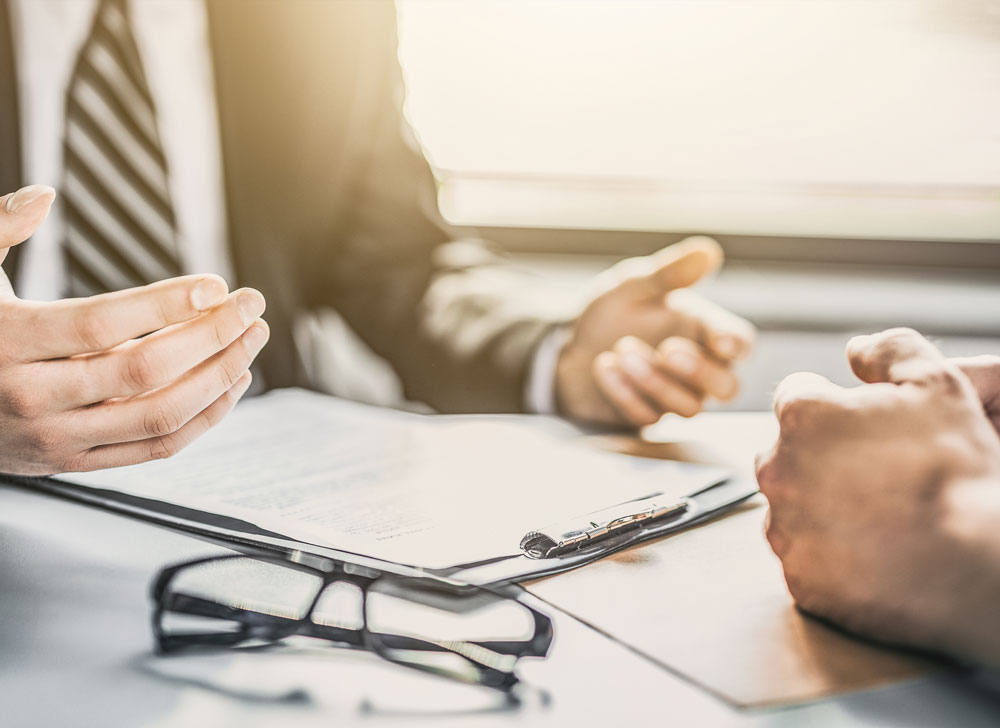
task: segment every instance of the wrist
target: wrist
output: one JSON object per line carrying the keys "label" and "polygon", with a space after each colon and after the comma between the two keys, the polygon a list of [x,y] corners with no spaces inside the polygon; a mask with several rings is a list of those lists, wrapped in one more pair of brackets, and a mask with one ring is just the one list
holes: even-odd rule
{"label": "wrist", "polygon": [[585,353],[580,351],[567,336],[560,348],[556,362],[553,401],[556,413],[562,416],[579,419],[588,419],[586,413],[580,412],[574,401],[574,392],[578,393],[581,388],[581,380],[589,375],[592,365]]}

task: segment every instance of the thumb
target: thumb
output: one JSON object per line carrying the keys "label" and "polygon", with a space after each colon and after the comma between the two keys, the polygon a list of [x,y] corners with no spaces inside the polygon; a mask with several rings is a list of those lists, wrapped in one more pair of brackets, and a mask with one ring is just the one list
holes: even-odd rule
{"label": "thumb", "polygon": [[651,296],[661,296],[672,290],[692,286],[703,278],[715,272],[722,264],[724,255],[722,249],[714,239],[704,236],[694,236],[667,247],[645,258],[647,271],[637,279]]}
{"label": "thumb", "polygon": [[877,334],[853,337],[848,343],[847,352],[851,368],[861,380],[868,383],[883,382],[898,384],[905,382],[925,382],[945,378],[952,373],[957,373],[957,368],[947,360],[937,347],[916,331],[906,328],[895,328]]}
{"label": "thumb", "polygon": [[51,187],[40,185],[31,185],[0,198],[0,263],[5,258],[10,247],[20,243],[30,237],[46,218],[56,194]]}

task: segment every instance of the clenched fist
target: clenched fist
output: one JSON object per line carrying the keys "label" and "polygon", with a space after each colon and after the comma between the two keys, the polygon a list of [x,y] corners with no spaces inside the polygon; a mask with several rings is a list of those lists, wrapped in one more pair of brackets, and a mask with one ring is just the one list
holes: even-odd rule
{"label": "clenched fist", "polygon": [[1000,373],[994,359],[946,360],[932,344],[912,330],[898,329],[852,340],[847,348],[853,370],[867,385],[845,390],[817,375],[799,374],[784,380],[775,394],[775,409],[781,428],[777,445],[758,460],[757,478],[771,506],[767,536],[781,562],[789,590],[803,609],[879,640],[935,650],[984,664],[1000,665],[1000,442],[996,428]]}

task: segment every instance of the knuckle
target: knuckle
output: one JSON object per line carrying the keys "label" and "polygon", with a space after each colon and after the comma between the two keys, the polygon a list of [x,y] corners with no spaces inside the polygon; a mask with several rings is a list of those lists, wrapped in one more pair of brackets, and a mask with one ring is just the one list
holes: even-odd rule
{"label": "knuckle", "polygon": [[159,403],[149,407],[144,414],[143,430],[146,435],[153,437],[162,438],[175,432],[184,424],[183,419],[175,407],[165,403]]}
{"label": "knuckle", "polygon": [[233,387],[242,375],[245,370],[237,365],[236,363],[228,360],[222,360],[219,365],[220,375],[221,381],[225,389],[228,390]]}
{"label": "knuckle", "polygon": [[966,384],[966,379],[954,365],[946,365],[932,370],[928,372],[925,379],[926,383],[940,394],[944,394],[950,396],[963,394]]}
{"label": "knuckle", "polygon": [[147,347],[140,345],[131,349],[125,356],[122,375],[126,387],[134,390],[145,391],[152,389],[161,384],[158,364]]}
{"label": "knuckle", "polygon": [[875,341],[883,341],[887,343],[897,343],[910,341],[916,339],[922,340],[923,338],[920,333],[913,329],[908,327],[894,327],[875,335]]}
{"label": "knuckle", "polygon": [[769,492],[774,486],[777,480],[776,476],[777,472],[776,453],[773,451],[766,454],[761,453],[756,456],[755,463],[755,471],[758,484],[761,491],[764,495],[769,497]]}
{"label": "knuckle", "polygon": [[855,337],[848,343],[848,354],[851,359],[871,365],[876,364],[884,365],[899,358],[901,353],[914,349],[918,342],[923,341],[923,337],[916,331],[910,328],[897,327],[867,336]]}
{"label": "knuckle", "polygon": [[805,581],[797,569],[791,567],[785,563],[784,568],[784,578],[789,592],[797,604],[804,608],[811,606],[808,599],[808,590],[806,587]]}
{"label": "knuckle", "polygon": [[30,429],[27,433],[28,444],[32,451],[41,456],[47,460],[51,460],[51,456],[59,453],[63,446],[64,437],[54,428],[49,426],[37,426]]}
{"label": "knuckle", "polygon": [[4,395],[5,409],[19,419],[30,421],[35,420],[43,414],[44,406],[41,398],[33,388],[20,386],[9,390]]}
{"label": "knuckle", "polygon": [[56,459],[54,465],[58,468],[59,472],[84,472],[98,469],[103,466],[100,460],[99,454],[100,448],[85,448],[81,450],[77,449],[65,453],[60,457]]}
{"label": "knuckle", "polygon": [[73,329],[78,342],[86,349],[92,351],[105,349],[110,345],[106,323],[100,313],[92,308],[87,308],[73,316]]}
{"label": "knuckle", "polygon": [[607,371],[615,370],[617,366],[617,357],[615,353],[611,351],[601,351],[593,360],[590,367],[591,373],[599,382],[603,381],[602,374]]}
{"label": "knuckle", "polygon": [[783,556],[779,557],[782,563],[785,582],[789,593],[799,609],[817,616],[829,615],[832,603],[830,588],[823,575],[828,571],[815,561],[810,564],[800,554],[796,554],[791,550],[786,550]]}
{"label": "knuckle", "polygon": [[611,349],[619,353],[636,352],[642,352],[647,351],[650,347],[646,342],[633,335],[626,335],[616,340]]}
{"label": "knuckle", "polygon": [[800,397],[793,397],[783,402],[778,413],[778,420],[782,433],[797,432],[807,429],[814,424],[819,417],[823,406],[821,402],[812,398]]}
{"label": "knuckle", "polygon": [[76,453],[59,460],[56,464],[60,472],[70,473],[77,472],[83,472],[91,469],[88,453]]}
{"label": "knuckle", "polygon": [[160,460],[169,458],[176,454],[180,449],[177,439],[169,436],[155,438],[150,442],[148,456],[148,460]]}
{"label": "knuckle", "polygon": [[175,316],[172,310],[169,299],[166,295],[159,295],[154,298],[154,304],[159,325],[161,328],[169,325],[174,322]]}
{"label": "knuckle", "polygon": [[788,552],[788,541],[784,534],[775,524],[773,517],[765,528],[765,536],[773,552],[780,558]]}
{"label": "knuckle", "polygon": [[230,339],[227,335],[224,323],[219,317],[215,317],[211,326],[211,339],[217,351],[224,349],[228,344]]}

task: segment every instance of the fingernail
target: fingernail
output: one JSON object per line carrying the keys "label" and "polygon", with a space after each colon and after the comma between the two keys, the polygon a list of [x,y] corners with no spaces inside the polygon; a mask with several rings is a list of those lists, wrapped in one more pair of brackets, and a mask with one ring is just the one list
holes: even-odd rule
{"label": "fingernail", "polygon": [[266,324],[261,323],[253,325],[244,336],[244,344],[247,351],[250,356],[254,356],[263,348],[269,337],[269,330]]}
{"label": "fingernail", "polygon": [[203,311],[218,305],[224,300],[228,292],[227,285],[220,279],[211,277],[200,280],[191,291],[190,298],[192,305],[196,310]]}
{"label": "fingernail", "polygon": [[11,214],[16,214],[46,194],[50,193],[54,194],[54,190],[50,187],[42,185],[30,185],[15,192],[8,197],[5,204],[6,211]]}
{"label": "fingernail", "polygon": [[736,338],[727,335],[718,337],[715,341],[715,345],[716,353],[724,358],[731,359],[736,357],[740,351],[740,345]]}
{"label": "fingernail", "polygon": [[238,311],[244,326],[248,326],[264,312],[265,306],[265,302],[263,296],[258,292],[254,290],[247,290],[239,295],[237,302]]}
{"label": "fingernail", "polygon": [[620,360],[622,368],[632,377],[638,379],[644,379],[648,377],[653,373],[651,365],[639,353],[629,351],[620,354]]}
{"label": "fingernail", "polygon": [[697,370],[698,364],[695,358],[691,353],[681,350],[674,350],[666,353],[665,356],[667,363],[672,370],[681,375],[690,376],[695,374]]}

